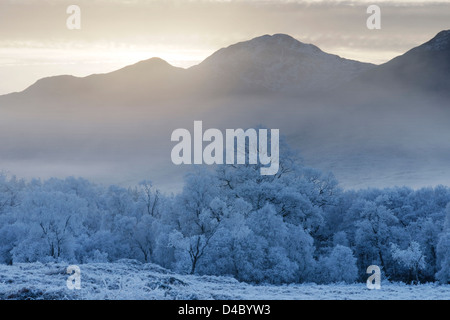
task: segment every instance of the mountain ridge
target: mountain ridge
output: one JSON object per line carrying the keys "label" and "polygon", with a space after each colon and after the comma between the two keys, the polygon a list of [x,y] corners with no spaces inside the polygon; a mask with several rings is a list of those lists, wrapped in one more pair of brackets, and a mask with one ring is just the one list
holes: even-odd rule
{"label": "mountain ridge", "polygon": [[[257,91],[302,93],[313,91],[331,90],[353,80],[367,82],[369,86],[378,83],[387,87],[392,85],[392,79],[400,83],[410,83],[421,79],[414,73],[424,73],[424,68],[432,68],[434,72],[450,70],[450,30],[443,30],[430,40],[383,64],[376,65],[343,58],[323,51],[315,45],[301,42],[286,34],[263,35],[247,41],[243,41],[218,50],[197,65],[186,69],[173,66],[165,60],[155,57],[132,64],[111,72],[80,77],[68,75],[59,75],[40,79],[21,92],[12,93],[13,95],[28,94],[41,90],[50,95],[62,95],[69,93],[71,86],[80,87],[88,91],[99,89],[106,90],[101,84],[96,84],[95,80],[104,81],[121,91],[120,87],[128,86],[127,91],[141,87],[146,90],[151,88],[144,83],[148,82],[157,87],[158,94],[168,90],[157,85],[164,81],[172,83],[169,89],[184,92],[181,87],[195,87],[195,82],[212,92],[216,91],[229,94],[234,92]],[[419,82],[414,85],[435,86],[446,88],[449,80],[444,78],[444,84],[440,85],[435,82]],[[389,67],[395,70],[387,75],[383,75]],[[406,68],[412,68],[412,72],[407,72]],[[408,57],[411,61],[401,62]],[[198,90],[193,91],[199,95]],[[387,82],[385,78],[391,78]],[[138,92],[141,96],[144,92]],[[440,60],[435,62],[430,60]]]}
{"label": "mountain ridge", "polygon": [[191,68],[191,70],[198,70],[204,73],[208,73],[214,77],[225,77],[236,86],[245,90],[256,91],[266,90],[280,92],[291,92],[303,93],[309,91],[316,91],[327,90],[335,87],[338,81],[344,81],[352,79],[359,73],[370,69],[373,65],[343,58],[323,51],[315,45],[303,43],[286,34],[275,34],[257,37],[247,41],[240,42],[219,50],[214,53],[198,65]]}
{"label": "mountain ridge", "polygon": [[386,92],[399,91],[413,93],[417,91],[427,91],[431,93],[450,94],[450,30],[443,30],[430,40],[420,45],[409,50],[405,53],[396,57],[389,61],[374,68],[371,72],[366,72],[356,78],[356,82],[359,82],[358,88],[364,87],[375,88],[380,91]]}
{"label": "mountain ridge", "polygon": [[[197,65],[186,69],[175,67],[164,60],[156,57],[150,58],[108,73],[94,74],[84,77],[79,77],[64,75],[42,78],[21,92],[27,94],[34,92],[41,89],[50,94],[62,95],[58,91],[67,92],[70,86],[80,86],[89,92],[100,86],[91,82],[96,78],[106,82],[108,77],[122,77],[122,80],[115,80],[125,87],[128,81],[131,88],[150,80],[156,83],[155,77],[172,82],[180,86],[193,87],[193,81],[213,92],[223,93],[242,92],[247,90],[254,91],[306,92],[310,90],[322,90],[331,88],[339,81],[354,78],[358,73],[370,68],[374,65],[343,58],[333,54],[326,53],[314,45],[301,42],[286,34],[276,34],[257,37],[247,41],[240,42],[218,50]],[[174,76],[185,78],[181,81],[175,81]],[[164,78],[167,73],[171,74],[168,80]],[[182,91],[180,87],[172,88]],[[137,85],[134,78],[143,78],[137,80]],[[193,90],[197,95],[200,92]]]}
{"label": "mountain ridge", "polygon": [[[448,34],[446,30],[436,37],[381,66],[372,66],[352,80],[340,75],[351,75],[354,70],[340,57],[328,54],[313,45],[304,44],[286,35],[263,36],[219,50],[202,64],[187,69],[177,68],[160,59],[149,59],[110,73],[93,75],[83,78],[65,76],[41,80],[25,92],[0,96],[0,161],[2,168],[18,174],[41,172],[54,176],[77,175],[108,183],[123,181],[131,184],[147,175],[158,185],[175,185],[188,168],[171,165],[171,133],[178,128],[190,128],[194,120],[201,120],[210,128],[247,128],[262,125],[269,128],[279,128],[293,147],[300,150],[306,165],[334,173],[344,187],[382,187],[404,184],[415,187],[435,183],[450,184],[448,139],[450,112],[447,95],[450,91],[447,50]],[[305,68],[304,61],[309,61],[304,78],[297,83],[293,77]],[[319,87],[306,87],[322,77],[328,78]],[[328,70],[336,70],[334,79]],[[280,90],[284,83],[289,90]],[[333,88],[335,82],[344,86]],[[356,63],[357,72],[362,64]]]}

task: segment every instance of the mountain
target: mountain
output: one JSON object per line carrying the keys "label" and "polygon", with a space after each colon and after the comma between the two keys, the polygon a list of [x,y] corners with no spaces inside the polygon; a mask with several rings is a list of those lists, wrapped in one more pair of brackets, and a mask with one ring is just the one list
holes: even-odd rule
{"label": "mountain", "polygon": [[221,49],[208,58],[199,65],[191,68],[192,71],[202,74],[209,78],[209,83],[218,83],[230,91],[246,92],[251,91],[261,91],[301,93],[328,90],[334,88],[340,83],[351,80],[361,73],[372,69],[374,65],[341,58],[336,55],[328,54],[312,44],[305,44],[285,34],[275,34],[262,36]]}
{"label": "mountain", "polygon": [[[21,98],[56,100],[74,96],[78,99],[100,101],[109,99],[111,103],[147,103],[154,100],[209,96],[217,94],[262,93],[278,92],[304,95],[314,92],[323,92],[331,90],[344,91],[345,86],[355,91],[379,89],[390,91],[406,89],[412,91],[419,90],[433,92],[450,92],[450,29],[439,33],[431,40],[384,64],[378,66],[342,58],[336,55],[326,53],[312,44],[305,44],[285,34],[266,35],[232,45],[217,51],[198,65],[188,69],[176,68],[160,58],[149,59],[110,73],[93,75],[81,78],[66,75],[41,79],[24,91],[19,94]],[[0,96],[0,101],[6,101],[4,96]],[[6,95],[17,98],[18,94]]]}
{"label": "mountain", "polygon": [[414,92],[418,90],[434,94],[438,93],[445,94],[450,94],[450,30],[445,30],[440,32],[433,38],[429,41],[421,45],[410,50],[404,54],[389,61],[359,76],[356,81],[362,86],[375,87],[391,92],[397,90],[405,90],[410,92]]}
{"label": "mountain", "polygon": [[266,35],[219,50],[197,66],[187,69],[177,68],[158,58],[149,59],[113,72],[80,78],[67,75],[42,79],[22,92],[0,97],[0,169],[28,177],[80,176],[107,183],[134,184],[144,178],[151,178],[156,185],[171,191],[180,186],[181,177],[190,166],[180,167],[171,164],[170,155],[173,144],[170,139],[173,130],[180,128],[192,130],[193,120],[203,120],[205,128],[249,128],[261,125],[279,129],[293,147],[299,149],[307,165],[335,173],[344,187],[382,187],[403,184],[416,187],[441,183],[450,185],[448,138],[450,134],[448,100],[450,89],[449,31],[443,31],[431,40],[380,66],[351,61],[324,52],[314,45],[302,43],[287,35]]}
{"label": "mountain", "polygon": [[65,75],[50,77],[39,80],[21,93],[17,93],[7,96],[12,103],[23,105],[29,104],[35,104],[39,101],[45,101],[46,103],[64,105],[88,103],[101,104],[139,104],[150,101],[165,99],[172,96],[172,92],[181,88],[186,70],[172,66],[164,60],[157,58],[152,58],[107,74],[96,74],[85,77],[77,77]]}
{"label": "mountain", "polygon": [[[82,78],[65,75],[41,79],[21,93],[21,97],[28,97],[32,102],[36,99],[65,100],[70,96],[76,96],[76,103],[90,100],[114,103],[147,103],[154,100],[189,96],[194,97],[223,93],[228,94],[259,92],[287,92],[300,94],[331,89],[343,82],[349,81],[365,71],[372,69],[373,65],[345,59],[324,52],[314,45],[303,43],[287,35],[277,34],[272,36],[266,35],[221,49],[198,65],[187,69],[175,68],[160,58],[152,58],[110,73],[93,75]],[[177,92],[176,97],[172,92]]]}

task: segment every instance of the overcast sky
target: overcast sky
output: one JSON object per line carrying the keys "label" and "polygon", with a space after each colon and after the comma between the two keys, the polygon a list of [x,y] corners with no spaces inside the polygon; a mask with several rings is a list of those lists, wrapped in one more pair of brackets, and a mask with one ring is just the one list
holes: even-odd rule
{"label": "overcast sky", "polygon": [[[83,76],[94,73],[108,72],[135,62],[157,56],[176,66],[187,67],[198,63],[215,51],[231,44],[265,34],[286,33],[303,42],[315,44],[325,51],[349,58],[367,62],[382,63],[430,39],[439,31],[450,28],[450,0],[442,1],[396,0],[372,1],[268,0],[264,1],[252,0],[149,0],[0,0],[0,94],[23,90],[40,78],[60,74]],[[378,4],[382,11],[382,30],[368,30],[366,26],[368,4]],[[68,30],[66,26],[67,8],[71,3],[81,7],[81,30]]]}

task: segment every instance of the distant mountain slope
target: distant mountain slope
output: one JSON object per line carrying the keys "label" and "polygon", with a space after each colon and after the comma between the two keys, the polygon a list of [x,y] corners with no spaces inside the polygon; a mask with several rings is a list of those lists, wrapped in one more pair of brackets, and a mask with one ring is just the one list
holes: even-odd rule
{"label": "distant mountain slope", "polygon": [[[96,102],[108,104],[109,103],[135,103],[140,104],[146,101],[151,101],[157,99],[166,99],[173,96],[173,91],[182,89],[183,76],[186,70],[172,66],[164,60],[157,58],[152,58],[121,69],[110,73],[102,74],[96,74],[85,77],[77,77],[66,75],[45,78],[40,80],[19,94],[12,94],[17,99],[22,96],[25,100],[56,102],[62,104],[74,102],[75,103]],[[26,103],[26,101],[22,102],[18,101],[18,103]]]}
{"label": "distant mountain slope", "polygon": [[432,93],[445,93],[450,94],[450,30],[440,31],[432,40],[412,49],[400,56],[361,75],[357,80],[363,86],[375,86],[383,90],[394,91],[392,90],[425,91]]}
{"label": "distant mountain slope", "polygon": [[173,99],[177,97],[213,95],[219,93],[233,94],[238,93],[273,92],[305,94],[313,92],[324,92],[334,89],[341,90],[346,87],[356,91],[360,90],[367,91],[379,88],[390,92],[403,89],[450,93],[450,29],[439,33],[431,40],[384,64],[379,66],[341,58],[324,52],[312,44],[305,44],[287,35],[279,34],[262,36],[221,49],[196,66],[187,69],[177,68],[158,58],[149,59],[110,73],[93,75],[81,78],[66,75],[46,78],[40,80],[19,94],[13,94],[14,99],[6,99],[0,95],[0,102],[17,100],[17,97],[50,100],[58,98],[91,99],[98,101],[104,99],[116,103],[131,102],[140,104],[146,102],[161,99]]}
{"label": "distant mountain slope", "polygon": [[[113,103],[135,103],[140,104],[155,100],[181,98],[185,96],[195,97],[221,93],[225,94],[260,92],[288,92],[301,94],[333,88],[339,83],[345,82],[370,69],[373,65],[345,59],[324,52],[314,45],[302,43],[287,35],[277,34],[272,36],[266,35],[219,50],[199,65],[187,69],[177,68],[158,58],[149,59],[110,73],[93,75],[82,78],[65,75],[41,79],[19,94],[20,97],[35,100],[60,100],[82,102],[89,100]],[[19,95],[14,94],[16,100]]]}
{"label": "distant mountain slope", "polygon": [[301,93],[327,90],[335,87],[340,83],[348,81],[365,71],[371,70],[374,65],[341,58],[336,55],[328,54],[311,44],[305,44],[285,34],[276,34],[272,36],[267,35],[229,46],[218,51],[197,66],[190,69],[208,77],[212,82],[234,90],[242,92],[247,90],[282,92],[294,92]]}
{"label": "distant mountain slope", "polygon": [[170,140],[171,133],[178,128],[192,129],[193,120],[203,120],[205,128],[247,128],[263,125],[269,128],[279,128],[290,144],[299,150],[307,165],[334,172],[346,188],[374,186],[379,187],[405,184],[415,187],[450,183],[448,138],[450,134],[450,110],[448,106],[450,87],[449,31],[443,31],[430,41],[381,66],[360,63],[325,53],[313,45],[304,44],[286,35],[263,36],[222,49],[197,66],[187,69],[176,68],[156,57],[110,73],[94,75],[83,78],[68,76],[53,77],[40,80],[25,91],[0,97],[0,169],[28,177],[43,177],[76,175],[107,183],[134,184],[144,178],[150,178],[159,186],[171,191],[180,186],[183,173],[191,167],[178,167],[171,164],[170,155],[173,144]]}

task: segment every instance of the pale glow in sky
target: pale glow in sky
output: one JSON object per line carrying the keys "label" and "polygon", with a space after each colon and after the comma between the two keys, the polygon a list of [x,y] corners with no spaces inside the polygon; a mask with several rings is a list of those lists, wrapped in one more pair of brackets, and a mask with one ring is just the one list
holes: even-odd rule
{"label": "pale glow in sky", "polygon": [[81,77],[96,73],[107,73],[152,57],[161,57],[175,66],[187,68],[198,63],[206,58],[211,52],[207,50],[179,50],[168,47],[162,47],[156,48],[141,46],[103,47],[85,45],[86,47],[77,49],[49,48],[33,46],[18,47],[0,47],[0,79],[8,79],[8,81],[0,81],[0,94],[8,93],[23,90],[36,81],[44,77],[56,75],[67,74]]}
{"label": "pale glow in sky", "polygon": [[[367,62],[382,63],[430,39],[441,30],[450,29],[450,1],[390,0],[375,1],[279,0],[264,1],[252,0],[218,1],[144,0],[77,0],[46,0],[23,0],[19,1],[1,0],[0,5],[0,94],[23,90],[40,78],[62,74],[84,76],[94,73],[105,73],[153,57],[161,57],[176,66],[187,67],[197,64],[220,48],[265,34],[286,33],[305,43],[313,43],[326,52],[337,54],[343,57]],[[378,3],[382,10],[382,30],[367,30],[366,25],[368,3]],[[71,31],[66,28],[67,6],[77,4],[81,9],[81,30]]]}

